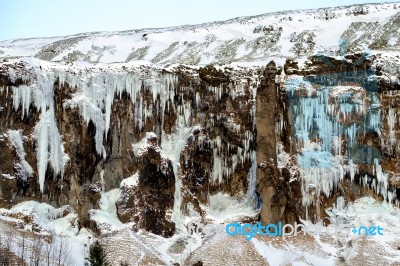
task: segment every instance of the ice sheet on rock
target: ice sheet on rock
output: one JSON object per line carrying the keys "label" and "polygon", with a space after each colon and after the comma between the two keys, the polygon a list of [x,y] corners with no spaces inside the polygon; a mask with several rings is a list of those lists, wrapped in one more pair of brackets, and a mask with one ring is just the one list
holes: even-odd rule
{"label": "ice sheet on rock", "polygon": [[[328,197],[335,188],[338,181],[342,180],[347,172],[350,176],[352,182],[358,169],[357,164],[362,163],[375,163],[377,183],[372,188],[386,199],[387,195],[387,183],[388,175],[381,173],[379,154],[369,153],[370,158],[365,158],[365,149],[374,149],[367,146],[359,146],[356,140],[359,136],[369,132],[381,133],[380,101],[378,93],[374,91],[370,91],[358,86],[341,86],[312,84],[299,76],[291,76],[284,85],[289,97],[289,117],[293,132],[293,136],[297,143],[299,151],[298,160],[302,182],[303,205],[312,205],[321,193]],[[389,118],[389,128],[392,121]],[[341,152],[345,147],[345,153]]]}
{"label": "ice sheet on rock", "polygon": [[76,214],[72,213],[64,217],[64,210],[69,206],[65,206],[57,209],[50,205],[45,203],[40,203],[36,201],[26,201],[13,206],[10,210],[4,209],[0,209],[1,215],[21,214],[32,217],[33,221],[38,227],[43,229],[49,233],[58,235],[67,233],[67,231],[72,231],[69,233],[74,234],[77,232],[77,228],[72,226],[71,222],[76,216]]}
{"label": "ice sheet on rock", "polygon": [[279,169],[286,167],[288,164],[290,159],[290,155],[284,151],[284,147],[282,143],[280,142],[278,142],[277,145],[277,158],[278,168],[281,168]]}
{"label": "ice sheet on rock", "polygon": [[257,171],[257,167],[256,152],[254,149],[251,154],[251,160],[252,164],[248,175],[249,177],[248,189],[247,194],[247,199],[250,201],[257,201],[256,196],[256,187],[257,177],[256,173]]}
{"label": "ice sheet on rock", "polygon": [[19,162],[14,164],[15,169],[16,168],[18,175],[22,180],[26,181],[28,177],[32,176],[33,174],[33,169],[25,159],[26,153],[24,149],[23,142],[23,137],[21,131],[17,130],[9,130],[7,133],[10,141],[12,144],[16,152]]}
{"label": "ice sheet on rock", "polygon": [[12,180],[10,179],[15,179],[16,177],[12,175],[8,174],[5,174],[3,173],[1,174],[3,178],[9,179]]}
{"label": "ice sheet on rock", "polygon": [[125,228],[125,226],[119,219],[117,215],[117,211],[115,202],[116,202],[118,198],[120,193],[120,189],[114,189],[101,194],[100,205],[100,210],[90,210],[89,213],[90,219],[96,222],[96,226],[101,232],[103,234],[111,233]]}
{"label": "ice sheet on rock", "polygon": [[220,223],[228,221],[234,221],[240,217],[254,217],[259,213],[255,209],[253,205],[248,203],[245,199],[237,199],[226,194],[221,192],[210,196],[209,199],[209,206],[202,206],[206,211],[207,217],[211,219],[216,223]]}

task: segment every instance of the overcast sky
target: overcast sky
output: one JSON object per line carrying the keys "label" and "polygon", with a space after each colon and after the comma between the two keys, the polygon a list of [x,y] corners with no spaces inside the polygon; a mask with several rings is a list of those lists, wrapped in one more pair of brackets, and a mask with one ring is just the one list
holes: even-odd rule
{"label": "overcast sky", "polygon": [[111,31],[192,24],[221,20],[242,16],[254,15],[283,10],[316,8],[364,3],[393,2],[397,1],[390,1],[338,0],[244,0],[198,0],[194,1],[188,0],[106,0],[0,0],[0,40],[20,38],[56,36],[95,31]]}

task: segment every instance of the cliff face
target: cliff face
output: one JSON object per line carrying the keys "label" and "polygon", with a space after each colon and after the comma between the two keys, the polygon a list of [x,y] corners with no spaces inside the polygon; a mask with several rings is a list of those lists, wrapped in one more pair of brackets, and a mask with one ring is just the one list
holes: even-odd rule
{"label": "cliff face", "polygon": [[346,56],[340,59],[323,56],[314,56],[301,67],[289,60],[285,64],[285,70],[289,75],[284,87],[289,99],[289,123],[291,127],[291,149],[296,150],[299,179],[301,183],[302,204],[307,207],[305,216],[317,221],[327,216],[325,210],[333,204],[339,205],[366,195],[373,195],[381,200],[392,202],[397,201],[399,190],[395,184],[399,173],[392,159],[398,157],[393,153],[386,153],[393,145],[397,146],[396,132],[398,131],[395,100],[399,89],[397,64],[394,60],[383,61],[381,55],[375,57],[360,53]]}
{"label": "cliff face", "polygon": [[136,229],[142,228],[164,236],[171,236],[177,230],[185,230],[182,215],[195,212],[206,220],[207,208],[219,208],[209,201],[226,195],[234,202],[244,202],[250,206],[254,197],[255,173],[250,174],[255,165],[255,114],[254,97],[258,82],[258,70],[250,68],[223,69],[219,70],[212,67],[198,68],[179,67],[167,70],[146,66],[110,69],[68,69],[58,66],[51,66],[33,61],[29,63],[7,63],[2,65],[1,115],[2,175],[2,206],[8,208],[17,203],[29,200],[38,200],[57,206],[70,205],[76,210],[83,225],[96,228],[96,222],[91,220],[89,209],[98,209],[103,192],[118,188],[122,191],[116,203],[119,219],[123,222],[133,222]]}
{"label": "cliff face", "polygon": [[8,208],[22,201],[35,200],[49,203],[55,206],[72,205],[83,225],[102,232],[90,209],[100,209],[100,201],[106,191],[119,189],[120,193],[115,203],[119,220],[125,223],[131,223],[134,229],[143,229],[167,237],[186,230],[185,217],[198,217],[204,224],[216,219],[215,213],[223,213],[234,203],[251,211],[230,213],[238,218],[260,219],[265,223],[282,221],[291,223],[305,217],[317,222],[325,217],[325,210],[339,200],[352,201],[368,193],[388,202],[397,200],[399,170],[397,148],[398,123],[397,114],[398,82],[378,59],[360,54],[355,54],[344,61],[322,56],[313,57],[303,66],[290,59],[282,68],[271,61],[264,67],[216,67],[193,68],[182,66],[166,69],[149,66],[128,66],[100,68],[72,68],[33,60],[8,62],[1,65],[0,113],[1,179],[1,205]]}

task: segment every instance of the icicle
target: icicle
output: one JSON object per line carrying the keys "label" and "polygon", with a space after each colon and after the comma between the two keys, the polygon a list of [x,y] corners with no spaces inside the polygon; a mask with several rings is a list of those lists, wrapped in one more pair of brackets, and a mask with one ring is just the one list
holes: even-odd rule
{"label": "icicle", "polygon": [[[300,145],[300,154],[298,159],[302,181],[303,205],[313,204],[320,192],[329,197],[337,182],[343,179],[346,172],[350,174],[351,182],[354,178],[358,168],[353,162],[352,148],[356,145],[358,135],[369,130],[380,133],[380,121],[379,98],[375,92],[367,92],[362,87],[346,86],[324,86],[314,87],[301,77],[294,76],[286,82],[285,89],[288,93],[290,102],[289,107],[290,117],[295,137]],[[364,126],[359,126],[356,121],[352,122],[354,116],[364,119]],[[346,154],[342,152],[342,137],[347,139]],[[378,183],[378,188],[381,194],[384,183]],[[366,103],[367,95],[371,98],[368,108]],[[308,95],[303,95],[305,90]]]}
{"label": "icicle", "polygon": [[[122,87],[121,89],[122,84],[120,84],[118,89],[118,81],[121,81],[119,77],[117,75],[116,77],[117,81],[111,82],[107,75],[107,78],[104,83],[105,83],[105,104],[105,138],[107,138],[107,135],[110,127],[111,113],[111,109],[114,99],[115,90],[116,92],[119,88],[120,93],[122,89]],[[124,88],[125,90],[125,85]]]}
{"label": "icicle", "polygon": [[378,160],[376,158],[374,161],[374,166],[375,170],[376,182],[375,179],[373,180],[374,184],[373,188],[376,193],[382,195],[385,201],[387,197],[387,193],[388,185],[389,175],[388,173],[384,173],[380,164]]}
{"label": "icicle", "polygon": [[35,126],[34,133],[37,146],[36,150],[38,170],[40,189],[43,192],[45,176],[47,168],[49,162],[53,170],[55,179],[56,175],[61,175],[63,178],[64,170],[64,165],[68,162],[69,158],[68,155],[65,154],[64,149],[58,129],[55,120],[53,107],[49,110],[41,113],[39,123]]}
{"label": "icicle", "polygon": [[335,202],[332,209],[334,210],[335,214],[337,214],[343,212],[345,209],[345,200],[343,196],[341,196],[336,199],[336,204]]}
{"label": "icicle", "polygon": [[249,184],[247,194],[247,198],[248,200],[252,200],[255,196],[256,188],[256,174],[257,168],[256,151],[252,149],[251,156],[252,165],[249,172]]}
{"label": "icicle", "polygon": [[200,93],[198,92],[197,91],[195,95],[196,107],[199,107],[200,101]]}
{"label": "icicle", "polygon": [[29,115],[29,108],[31,104],[31,90],[30,86],[22,85],[18,87],[12,87],[13,95],[13,104],[14,110],[18,110],[19,106],[22,106],[22,120],[24,117]]}
{"label": "icicle", "polygon": [[350,158],[349,163],[350,169],[349,173],[350,171],[350,177],[352,183],[353,181],[355,176],[356,170],[356,166],[354,165],[352,160]]}
{"label": "icicle", "polygon": [[143,113],[143,98],[141,94],[139,97],[139,103],[136,103],[135,106],[135,122],[139,130],[141,130],[143,127],[143,119],[142,121]]}
{"label": "icicle", "polygon": [[101,170],[100,173],[100,177],[102,188],[102,192],[104,193],[106,192],[105,188],[104,175],[104,170]]}
{"label": "icicle", "polygon": [[218,154],[217,149],[214,148],[213,153],[213,165],[212,178],[212,182],[215,183],[221,183],[223,179],[224,169],[224,165],[223,160]]}
{"label": "icicle", "polygon": [[395,131],[395,125],[397,121],[397,116],[394,109],[393,108],[389,108],[387,117],[387,121],[389,130],[389,143],[392,150],[396,142]]}

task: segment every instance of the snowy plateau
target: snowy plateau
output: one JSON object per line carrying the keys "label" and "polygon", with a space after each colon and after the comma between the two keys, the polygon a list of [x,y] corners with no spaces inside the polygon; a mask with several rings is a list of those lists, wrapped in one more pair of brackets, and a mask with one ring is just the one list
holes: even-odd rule
{"label": "snowy plateau", "polygon": [[[0,41],[0,265],[83,265],[92,244],[98,239],[104,248],[110,265],[256,265],[400,265],[400,2],[279,12],[208,23],[156,29],[85,33],[67,36]],[[227,235],[225,225],[236,221],[242,223],[301,223],[323,229],[330,224],[348,228],[349,235],[300,235],[286,238],[257,236],[248,241],[243,237]],[[361,227],[381,226],[384,235],[354,235],[350,230]]]}

